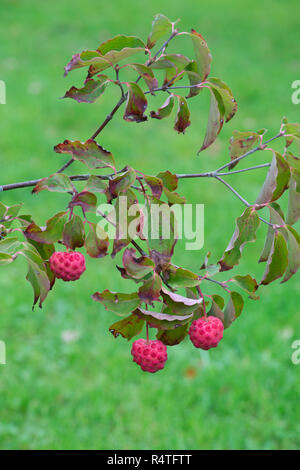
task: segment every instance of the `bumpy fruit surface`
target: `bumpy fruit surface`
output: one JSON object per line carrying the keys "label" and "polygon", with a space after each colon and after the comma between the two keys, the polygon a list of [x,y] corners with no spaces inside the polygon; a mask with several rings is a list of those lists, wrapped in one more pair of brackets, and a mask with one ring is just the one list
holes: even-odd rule
{"label": "bumpy fruit surface", "polygon": [[84,256],[80,253],[70,252],[54,252],[49,260],[50,264],[50,268],[57,278],[63,279],[65,281],[74,281],[80,278],[80,277],[85,270],[86,269]]}
{"label": "bumpy fruit surface", "polygon": [[218,317],[210,316],[206,318],[200,318],[192,322],[192,323],[189,329],[189,335],[191,340],[195,347],[207,350],[211,348],[216,347],[222,338],[223,334],[224,327],[222,322]]}
{"label": "bumpy fruit surface", "polygon": [[159,340],[151,340],[148,342],[143,339],[139,339],[134,341],[132,346],[131,353],[133,357],[133,361],[140,365],[141,369],[148,372],[154,373],[164,368],[166,362],[168,357],[167,354],[167,349],[165,345]]}

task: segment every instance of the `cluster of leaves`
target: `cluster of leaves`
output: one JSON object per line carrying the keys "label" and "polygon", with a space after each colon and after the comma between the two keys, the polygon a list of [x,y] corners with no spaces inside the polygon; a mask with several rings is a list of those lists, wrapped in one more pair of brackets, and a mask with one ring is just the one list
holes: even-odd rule
{"label": "cluster of leaves", "polygon": [[[85,142],[65,140],[54,147],[56,153],[69,155],[72,161],[79,161],[91,171],[88,176],[69,177],[61,171],[41,180],[34,186],[33,193],[37,194],[44,190],[69,194],[70,200],[66,209],[47,220],[44,228],[37,225],[30,215],[20,215],[21,205],[8,207],[0,202],[0,265],[10,264],[19,255],[25,257],[28,263],[27,278],[34,290],[34,304],[42,304],[55,281],[49,266],[49,258],[59,244],[72,251],[82,247],[91,258],[101,258],[111,253],[113,257],[122,251],[122,266],[116,266],[121,276],[137,285],[133,293],[118,293],[105,290],[93,294],[93,299],[122,318],[111,325],[110,330],[115,337],[120,335],[129,340],[140,333],[145,323],[157,330],[157,337],[167,345],[176,345],[185,338],[190,322],[206,314],[220,317],[226,329],[241,314],[244,304],[243,297],[235,288],[245,292],[253,300],[258,300],[257,289],[278,279],[285,283],[296,273],[300,263],[299,235],[294,227],[300,216],[300,125],[290,123],[284,118],[279,135],[285,139],[285,149],[281,154],[263,144],[264,130],[256,132],[234,132],[230,142],[229,170],[234,168],[242,158],[255,151],[272,152],[272,159],[267,176],[255,203],[247,206],[241,216],[237,218],[235,231],[221,259],[214,264],[210,262],[210,253],[206,256],[199,273],[174,265],[172,259],[177,240],[175,215],[171,211],[169,238],[160,235],[154,238],[145,233],[143,224],[144,214],[139,202],[141,196],[149,208],[154,205],[171,207],[175,204],[185,204],[185,199],[177,193],[178,176],[165,170],[156,175],[146,175],[128,166],[118,171],[115,157],[92,138]],[[201,151],[213,143],[225,122],[234,116],[237,106],[229,87],[220,79],[210,78],[211,56],[204,38],[193,30],[189,33],[179,33],[172,22],[162,15],[157,15],[154,19],[151,32],[146,43],[139,38],[120,35],[100,45],[97,50],[76,54],[65,68],[66,74],[74,69],[88,67],[87,77],[82,88],[72,87],[64,96],[80,102],[92,103],[101,96],[110,84],[118,86],[122,92],[119,106],[126,101],[124,117],[126,121],[144,122],[147,118],[145,114],[148,104],[145,95],[162,91],[168,94],[167,99],[158,110],[150,112],[150,117],[160,120],[170,115],[177,101],[177,108],[174,129],[183,133],[190,124],[190,113],[187,100],[197,96],[204,87],[210,91],[211,99],[207,129]],[[217,274],[231,270],[239,264],[245,245],[256,240],[256,233],[262,221],[268,224],[266,240],[258,262],[267,264],[260,283],[250,275],[236,275],[225,281],[214,279]],[[169,41],[176,36],[189,36],[193,44],[195,59],[190,59],[180,54],[167,54],[166,49]],[[123,232],[120,217],[121,196],[126,196],[127,225],[136,223],[138,240]],[[104,229],[93,221],[93,214],[104,217],[117,228],[112,243]],[[97,212],[99,197],[116,209],[117,218],[112,222],[109,216]],[[206,295],[202,292],[202,281],[211,281],[226,294],[227,299],[218,294]],[[120,62],[140,52],[146,53],[148,57],[146,64],[130,63],[120,66]],[[138,75],[136,82],[120,82],[120,70],[126,68],[133,69]],[[173,93],[174,85],[187,77],[189,94],[185,97]],[[157,41],[169,33],[169,38],[155,55],[151,52]],[[278,201],[288,190],[288,209],[285,215]],[[164,70],[163,84],[159,85],[154,73],[158,70]],[[114,80],[101,73],[109,68],[117,74]],[[76,180],[85,180],[85,187],[79,192],[74,184]],[[259,214],[266,208],[269,212],[269,222],[262,219]],[[141,78],[148,89],[144,92],[138,83]],[[135,214],[130,215],[130,208],[134,205],[139,208]],[[111,173],[103,175],[103,169]]]}

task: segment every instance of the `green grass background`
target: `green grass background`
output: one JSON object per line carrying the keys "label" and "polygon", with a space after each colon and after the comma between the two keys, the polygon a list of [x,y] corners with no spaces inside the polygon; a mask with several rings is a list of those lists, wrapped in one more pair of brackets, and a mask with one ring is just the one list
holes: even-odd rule
{"label": "green grass background", "polygon": [[[260,302],[247,300],[243,314],[225,334],[224,339],[216,350],[205,352],[194,349],[188,340],[176,348],[169,348],[169,358],[166,369],[155,375],[142,373],[131,361],[130,344],[121,338],[114,339],[107,328],[117,318],[92,301],[91,293],[105,289],[133,291],[134,285],[119,278],[111,258],[89,260],[87,273],[75,284],[58,283],[42,308],[31,312],[32,291],[25,280],[26,266],[22,259],[0,270],[0,338],[7,344],[7,364],[0,366],[0,448],[5,449],[294,449],[300,446],[299,367],[291,363],[291,343],[300,337],[299,314],[299,279],[295,278],[283,285],[276,283],[262,290]],[[120,112],[98,140],[115,154],[119,168],[128,163],[151,174],[164,169],[179,172],[210,170],[227,161],[228,140],[233,130],[256,130],[266,126],[271,137],[278,129],[283,114],[291,121],[299,120],[299,106],[291,104],[291,83],[300,77],[299,54],[299,22],[300,6],[298,1],[222,0],[173,2],[169,0],[145,2],[134,0],[107,2],[96,0],[55,0],[51,2],[11,0],[2,0],[0,7],[0,78],[7,84],[7,104],[0,106],[1,132],[0,146],[1,184],[45,176],[55,171],[66,160],[52,151],[53,146],[66,138],[84,140],[90,136],[117,100],[118,92],[111,89],[94,105],[77,104],[73,100],[58,100],[71,85],[81,83],[85,72],[75,71],[63,80],[63,67],[74,53],[86,48],[94,49],[104,40],[120,33],[146,37],[154,14],[161,12],[173,19],[181,18],[180,29],[185,30],[193,27],[205,36],[213,55],[213,75],[221,77],[231,86],[239,105],[239,113],[224,129],[217,143],[196,158],[196,152],[202,141],[207,120],[208,100],[204,93],[192,102],[192,125],[184,136],[174,134],[171,119],[161,122],[154,120],[138,125],[124,122]],[[182,244],[176,250],[175,263],[198,270],[207,251],[212,250],[215,261],[221,255],[234,229],[234,220],[243,210],[241,203],[217,181],[195,180],[181,182],[180,191],[192,202],[205,203],[205,247],[199,252],[186,252]],[[31,212],[39,223],[67,205],[67,196],[45,193],[35,196],[23,189],[2,194],[0,200],[7,204],[24,201],[25,212]],[[251,201],[255,200],[266,170],[227,178]],[[259,277],[264,269],[256,264],[266,228],[260,228],[258,245],[248,245],[238,272],[245,274],[250,270]],[[78,340],[67,343],[62,340],[62,332],[77,331]],[[251,156],[251,163],[262,163],[271,155],[259,153]],[[191,48],[187,38],[179,49],[189,55]],[[71,173],[85,172],[81,165],[73,165]],[[159,94],[153,103],[159,105],[164,98]]]}

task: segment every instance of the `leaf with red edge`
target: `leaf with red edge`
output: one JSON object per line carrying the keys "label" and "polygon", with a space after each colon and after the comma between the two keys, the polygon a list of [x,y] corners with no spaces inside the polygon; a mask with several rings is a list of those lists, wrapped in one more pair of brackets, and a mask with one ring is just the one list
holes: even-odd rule
{"label": "leaf with red edge", "polygon": [[38,193],[43,190],[47,190],[51,192],[73,192],[73,186],[70,179],[67,175],[60,173],[56,173],[46,178],[45,178],[38,182],[32,191],[32,193]]}
{"label": "leaf with red edge", "polygon": [[233,135],[230,140],[230,158],[233,163],[227,168],[232,169],[237,165],[237,162],[233,161],[246,153],[251,150],[255,147],[261,142],[261,138],[259,134],[255,132],[241,132],[236,130],[233,131]]}
{"label": "leaf with red edge", "polygon": [[160,293],[162,285],[162,281],[160,277],[157,273],[154,272],[152,277],[148,280],[144,282],[144,283],[139,289],[138,294],[140,299],[147,304],[153,305],[153,302],[158,300],[160,296]]}
{"label": "leaf with red edge", "polygon": [[94,212],[96,211],[97,202],[97,198],[95,194],[87,191],[82,191],[82,192],[75,194],[68,206],[71,209],[77,206],[81,207],[83,212],[84,213],[89,211]]}
{"label": "leaf with red edge", "polygon": [[125,111],[123,119],[129,122],[142,122],[147,120],[147,116],[143,115],[147,107],[147,101],[145,96],[141,88],[136,83],[132,82],[127,82],[128,94],[127,102]]}
{"label": "leaf with red edge", "polygon": [[233,277],[230,281],[235,283],[237,285],[243,290],[248,293],[249,297],[254,300],[258,300],[260,298],[255,293],[258,288],[258,286],[257,282],[253,277],[248,274],[248,275],[243,276],[241,275],[237,275]]}
{"label": "leaf with red edge", "polygon": [[262,188],[260,193],[256,201],[256,204],[262,204],[272,202],[279,198],[287,188],[289,183],[290,175],[290,171],[289,166],[286,160],[277,152],[273,151],[273,158],[269,170]]}
{"label": "leaf with red edge", "polygon": [[77,88],[73,86],[66,92],[63,98],[69,98],[73,99],[79,103],[94,103],[104,92],[109,82],[107,75],[98,75],[97,80],[91,79],[87,79],[83,87],[81,88]]}
{"label": "leaf with red edge", "polygon": [[155,263],[157,272],[166,267],[169,263],[172,257],[177,239],[176,221],[174,213],[171,209],[168,204],[153,198],[151,206],[151,210],[148,219],[148,232],[146,235],[149,252],[151,257]]}
{"label": "leaf with red edge", "polygon": [[158,81],[155,76],[152,69],[150,67],[143,64],[133,63],[135,64],[128,64],[128,67],[130,67],[134,69],[143,79],[147,86],[150,92],[154,92],[152,91],[158,88]]}
{"label": "leaf with red edge", "polygon": [[150,66],[153,69],[165,70],[165,76],[163,84],[169,86],[174,84],[179,79],[183,78],[183,73],[182,73],[185,68],[190,62],[189,58],[181,54],[170,54],[164,55],[164,54]]}
{"label": "leaf with red edge", "polygon": [[147,43],[147,47],[150,49],[154,47],[157,41],[172,30],[172,23],[165,15],[161,14],[157,14],[154,18],[152,24],[152,28],[151,32],[148,37]]}
{"label": "leaf with red edge", "polygon": [[132,56],[139,52],[143,51],[145,49],[145,45],[143,41],[139,38],[135,36],[118,35],[106,41],[101,44],[96,50],[107,60],[111,63],[115,64],[122,60]]}
{"label": "leaf with red edge", "polygon": [[241,216],[237,218],[236,223],[236,228],[231,240],[224,253],[222,258],[219,262],[222,271],[230,270],[234,266],[238,264],[241,257],[242,251],[246,243],[252,242],[256,240],[256,232],[258,228],[260,223],[258,215],[256,211],[252,207],[248,207]]}
{"label": "leaf with red edge", "polygon": [[140,280],[151,273],[154,274],[155,265],[153,261],[148,257],[142,256],[138,258],[135,256],[136,250],[132,248],[128,248],[124,251],[122,260],[124,268],[128,277],[135,279]]}
{"label": "leaf with red edge", "polygon": [[178,107],[174,129],[175,130],[179,133],[185,133],[186,128],[190,126],[191,123],[190,118],[190,112],[187,103],[186,99],[178,95],[174,95],[177,97],[178,103]]}
{"label": "leaf with red edge", "polygon": [[220,94],[216,89],[210,88],[211,98],[209,115],[208,120],[207,128],[205,136],[204,141],[201,148],[199,149],[198,154],[213,144],[221,130],[223,126],[224,120],[225,109],[224,104],[222,98]]}
{"label": "leaf with red edge", "polygon": [[134,169],[130,167],[128,167],[127,171],[114,177],[109,180],[108,188],[106,193],[109,204],[113,199],[118,197],[119,194],[127,191],[136,180],[136,173]]}
{"label": "leaf with red edge", "polygon": [[28,226],[24,232],[25,237],[31,240],[41,243],[52,244],[58,242],[62,237],[62,235],[67,218],[68,212],[61,212],[50,218],[46,223],[46,227],[42,228],[38,226],[33,222]]}
{"label": "leaf with red edge", "polygon": [[100,55],[98,51],[87,50],[73,55],[69,63],[65,66],[64,71],[65,69],[64,77],[71,71],[78,68],[87,67],[92,67],[99,72],[105,70],[111,66],[110,62],[105,58]]}
{"label": "leaf with red edge", "polygon": [[112,292],[108,290],[105,290],[101,293],[97,292],[92,296],[93,300],[97,301],[104,305],[105,309],[113,312],[120,315],[126,315],[134,310],[140,305],[141,301],[139,298],[137,293],[128,294],[118,293]]}
{"label": "leaf with red edge", "polygon": [[215,294],[213,295],[212,296],[212,302],[211,307],[208,313],[209,316],[214,316],[218,318],[224,323],[224,314],[222,310],[224,307],[224,298],[216,294]]}
{"label": "leaf with red edge", "polygon": [[101,258],[106,256],[108,252],[109,245],[109,241],[107,233],[104,230],[100,225],[101,224],[96,224],[92,222],[88,222],[89,230],[88,234],[85,241],[85,248],[88,255],[93,258]]}
{"label": "leaf with red edge", "polygon": [[[268,205],[269,215],[270,213],[269,222],[273,224],[285,226],[284,215],[278,203],[274,202]],[[268,230],[263,250],[260,257],[259,262],[264,262],[268,260],[272,248],[275,232],[272,226],[268,226]]]}
{"label": "leaf with red edge", "polygon": [[157,177],[144,175],[144,180],[147,185],[148,185],[151,190],[153,197],[157,198],[155,199],[160,199],[161,196],[163,191],[163,183],[161,179]]}
{"label": "leaf with red edge", "polygon": [[82,247],[84,245],[85,237],[85,233],[84,226],[82,220],[79,216],[74,214],[71,219],[65,224],[63,232],[63,242],[66,246],[72,250],[78,247]]}
{"label": "leaf with red edge", "polygon": [[202,81],[206,80],[210,72],[211,67],[212,57],[206,42],[200,33],[197,33],[193,28],[190,33],[184,33],[191,37],[193,43],[196,60],[198,67],[198,72],[200,76]]}
{"label": "leaf with red edge", "polygon": [[159,120],[167,117],[170,116],[171,113],[174,107],[175,100],[173,94],[170,94],[166,100],[160,108],[156,111],[151,111],[150,114],[151,118],[159,119]]}
{"label": "leaf with red edge", "polygon": [[87,181],[84,189],[85,191],[94,192],[99,192],[105,194],[107,191],[108,183],[96,175],[91,175]]}
{"label": "leaf with red edge", "polygon": [[280,231],[276,231],[274,237],[270,254],[267,263],[266,269],[261,282],[262,285],[266,285],[274,281],[282,276],[286,270],[288,265],[288,250],[286,241],[284,236]]}
{"label": "leaf with red edge", "polygon": [[93,169],[109,167],[115,170],[115,163],[113,155],[109,151],[105,149],[92,139],[90,139],[85,142],[65,140],[63,143],[59,144],[54,147],[54,151],[57,153],[70,154],[72,158],[81,162],[88,166],[91,169]]}

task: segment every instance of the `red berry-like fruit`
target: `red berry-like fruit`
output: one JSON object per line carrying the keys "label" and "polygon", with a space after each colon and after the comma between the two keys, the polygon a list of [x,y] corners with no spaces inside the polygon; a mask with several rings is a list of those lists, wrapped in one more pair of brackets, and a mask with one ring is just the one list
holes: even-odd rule
{"label": "red berry-like fruit", "polygon": [[142,370],[153,373],[157,372],[159,370],[163,369],[168,358],[167,353],[167,349],[165,345],[159,340],[153,340],[147,341],[143,339],[139,339],[134,341],[132,345],[131,353],[133,357],[133,361],[140,365]]}
{"label": "red berry-like fruit", "polygon": [[189,335],[192,342],[196,348],[200,348],[206,350],[217,346],[223,336],[224,327],[222,322],[218,317],[210,316],[206,318],[200,318],[192,322],[189,331]]}
{"label": "red berry-like fruit", "polygon": [[84,256],[80,253],[72,252],[54,252],[51,256],[49,260],[50,264],[50,268],[57,278],[63,279],[65,281],[73,281],[78,280],[86,268],[85,264],[85,260]]}

